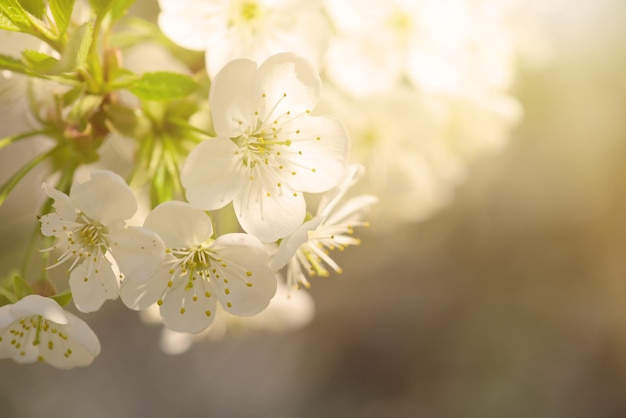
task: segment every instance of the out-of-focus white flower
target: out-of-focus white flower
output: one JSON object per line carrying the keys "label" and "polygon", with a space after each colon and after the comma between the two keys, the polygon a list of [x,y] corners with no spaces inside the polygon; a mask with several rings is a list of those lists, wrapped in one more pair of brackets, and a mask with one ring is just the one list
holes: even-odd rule
{"label": "out-of-focus white flower", "polygon": [[137,280],[131,277],[123,281],[120,297],[129,308],[137,310],[145,309],[156,302],[160,307],[160,313],[166,326],[175,331],[197,333],[210,326],[216,316],[217,302],[228,312],[242,316],[256,315],[266,308],[276,291],[277,282],[269,266],[269,256],[262,243],[256,238],[248,234],[234,233],[224,235],[212,240],[213,230],[210,217],[203,211],[183,202],[169,201],[158,206],[147,216],[144,226],[156,232],[165,242],[167,255],[163,263],[152,277]]}
{"label": "out-of-focus white flower", "polygon": [[345,170],[349,151],[349,138],[344,126],[336,119],[326,116],[313,116],[309,113],[318,103],[320,91],[320,80],[314,69],[306,60],[289,53],[272,56],[258,68],[254,62],[244,59],[232,61],[216,77],[211,87],[210,102],[215,130],[219,137],[202,142],[190,153],[182,169],[181,181],[186,190],[187,200],[195,206],[209,210],[218,209],[233,201],[237,218],[243,229],[265,242],[272,242],[293,232],[305,219],[306,203],[302,192],[324,192],[335,186]]}
{"label": "out-of-focus white flower", "polygon": [[272,258],[271,268],[278,270],[287,264],[287,277],[286,281],[289,288],[299,288],[301,284],[308,288],[310,284],[305,275],[303,269],[311,276],[329,276],[328,267],[340,274],[342,270],[338,265],[329,255],[329,251],[336,249],[342,250],[351,245],[359,245],[361,241],[353,236],[354,227],[369,225],[361,219],[363,215],[378,199],[372,195],[360,195],[343,202],[341,206],[337,206],[342,200],[347,192],[361,177],[363,173],[363,166],[354,163],[348,169],[338,186],[324,195],[319,204],[316,216],[310,221],[305,223],[291,235],[282,240],[278,249]]}
{"label": "out-of-focus white flower", "polygon": [[100,352],[100,344],[97,337],[86,323],[71,313],[66,311],[56,302],[52,299],[36,295],[29,295],[13,304],[5,305],[0,308],[0,358],[10,358],[19,363],[31,363],[37,361],[44,361],[57,368],[66,369],[89,365]]}
{"label": "out-of-focus white flower", "polygon": [[317,66],[327,45],[328,27],[321,10],[320,1],[316,0],[160,0],[161,13],[158,20],[160,28],[171,40],[183,47],[194,50],[202,50],[206,52],[206,68],[212,78],[230,61],[239,58],[247,58],[260,63],[273,54],[293,51],[305,57]]}
{"label": "out-of-focus white flower", "polygon": [[120,176],[110,171],[94,171],[89,180],[83,183],[75,183],[71,189],[69,196],[44,184],[45,190],[54,201],[55,212],[41,217],[41,231],[46,236],[54,236],[58,241],[50,250],[59,249],[63,251],[51,268],[71,259],[69,283],[75,305],[81,312],[92,312],[98,310],[105,301],[119,297],[120,280],[123,276],[143,281],[152,275],[164,257],[164,246],[161,240],[151,231],[142,228],[126,226],[126,221],[134,215],[137,209],[136,199],[132,191]]}
{"label": "out-of-focus white flower", "polygon": [[[306,291],[292,292],[282,283],[282,279],[278,278],[278,287],[275,295],[270,302],[267,308],[257,315],[250,317],[242,317],[233,315],[218,306],[219,314],[209,328],[199,333],[195,334],[174,331],[167,328],[163,328],[160,340],[160,347],[165,353],[173,355],[181,354],[188,350],[194,342],[198,342],[204,339],[217,340],[223,339],[227,333],[244,333],[252,331],[287,332],[302,328],[313,320],[315,313],[315,307],[313,299]],[[141,317],[145,322],[158,324],[162,322],[156,304],[141,312]]]}
{"label": "out-of-focus white flower", "polygon": [[337,32],[330,46],[326,62],[329,77],[345,91],[357,96],[361,96],[384,91],[401,82],[403,77],[407,77],[421,91],[449,94],[465,94],[478,89],[507,88],[512,80],[514,52],[510,29],[505,26],[504,11],[494,0],[369,0],[366,7],[360,0],[326,0],[325,6]]}

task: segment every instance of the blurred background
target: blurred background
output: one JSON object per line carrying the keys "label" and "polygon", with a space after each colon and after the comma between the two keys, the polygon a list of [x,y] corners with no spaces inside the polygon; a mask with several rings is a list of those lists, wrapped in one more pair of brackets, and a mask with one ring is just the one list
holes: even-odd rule
{"label": "blurred background", "polygon": [[[620,0],[587,1],[563,5],[543,23],[553,43],[555,55],[547,68],[520,71],[514,92],[524,107],[524,118],[513,133],[513,139],[501,153],[475,160],[451,204],[425,221],[382,234],[375,229],[358,231],[364,244],[341,253],[337,258],[346,273],[314,281],[311,292],[316,302],[317,316],[306,328],[286,334],[257,332],[230,336],[222,341],[202,341],[180,356],[167,356],[158,347],[160,327],[143,325],[137,315],[114,301],[86,319],[102,341],[102,353],[89,368],[61,372],[41,364],[18,366],[8,359],[0,362],[0,418],[63,417],[71,418],[148,417],[400,417],[448,418],[529,417],[626,417],[626,198],[626,25],[626,3]],[[3,220],[2,262],[14,257],[23,244]],[[19,212],[8,201],[0,215],[16,222],[34,215]],[[15,168],[4,158],[0,170],[10,172]]]}

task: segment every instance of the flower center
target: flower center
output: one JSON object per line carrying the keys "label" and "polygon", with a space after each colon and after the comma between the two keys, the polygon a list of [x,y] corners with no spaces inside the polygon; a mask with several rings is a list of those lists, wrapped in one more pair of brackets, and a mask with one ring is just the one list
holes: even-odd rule
{"label": "flower center", "polygon": [[89,254],[94,254],[104,243],[106,247],[106,241],[104,237],[105,232],[105,227],[96,223],[86,223],[76,231],[69,236],[69,244],[79,246]]}
{"label": "flower center", "polygon": [[239,15],[245,20],[250,21],[254,19],[260,15],[260,10],[257,3],[253,1],[244,1],[240,6]]}

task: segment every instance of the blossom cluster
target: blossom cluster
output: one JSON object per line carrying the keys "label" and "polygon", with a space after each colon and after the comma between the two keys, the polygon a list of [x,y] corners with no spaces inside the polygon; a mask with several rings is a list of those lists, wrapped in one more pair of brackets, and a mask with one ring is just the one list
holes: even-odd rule
{"label": "blossom cluster", "polygon": [[[84,322],[64,308],[70,302],[82,313],[98,312],[105,302],[119,298],[125,306],[164,325],[162,348],[178,354],[203,335],[221,336],[230,326],[281,330],[299,327],[311,320],[314,310],[308,289],[314,277],[342,273],[332,251],[360,244],[354,229],[367,226],[366,213],[389,224],[423,219],[449,200],[453,187],[463,179],[466,164],[478,155],[502,147],[522,111],[510,92],[520,39],[514,17],[520,12],[517,3],[492,0],[367,0],[367,5],[355,0],[159,0],[158,22],[144,21],[142,4],[127,0],[91,0],[31,2],[12,0],[0,5],[0,111],[12,117],[0,126],[0,151],[28,143],[32,157],[0,185],[0,205],[35,167],[43,167],[38,219],[25,259],[0,281],[0,358],[12,358],[21,363],[41,360],[61,369],[90,364],[100,351],[98,339]],[[41,275],[28,274],[39,266]]]}

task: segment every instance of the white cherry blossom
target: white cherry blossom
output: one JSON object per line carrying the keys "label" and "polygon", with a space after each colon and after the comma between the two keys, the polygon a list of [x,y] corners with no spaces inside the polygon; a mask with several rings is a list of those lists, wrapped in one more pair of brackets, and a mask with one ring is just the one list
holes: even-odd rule
{"label": "white cherry blossom", "polygon": [[0,307],[0,359],[10,358],[19,363],[31,363],[37,361],[43,361],[55,367],[63,369],[89,365],[100,352],[101,347],[97,337],[85,322],[71,313],[66,311],[53,299],[37,295],[29,295],[15,303]]}
{"label": "white cherry blossom", "polygon": [[287,285],[292,288],[298,288],[302,285],[308,288],[310,284],[306,276],[329,276],[329,268],[340,274],[342,270],[338,264],[330,257],[329,252],[336,249],[342,250],[351,245],[359,245],[361,241],[353,236],[354,227],[367,226],[368,222],[362,220],[363,215],[378,199],[372,195],[360,195],[349,199],[338,206],[343,199],[347,191],[360,179],[364,170],[362,165],[352,163],[338,186],[324,195],[319,204],[316,216],[304,224],[291,235],[283,240],[275,254],[273,254],[271,267],[278,270],[287,264]]}
{"label": "white cherry blossom", "polygon": [[261,242],[252,235],[240,233],[229,233],[212,240],[213,229],[210,217],[203,211],[183,202],[169,201],[158,206],[147,216],[144,226],[158,233],[166,245],[166,258],[155,274],[146,280],[136,280],[130,277],[122,282],[121,299],[129,308],[137,310],[145,309],[156,302],[159,306],[165,326],[175,331],[197,333],[210,326],[216,316],[217,304],[230,313],[241,316],[251,316],[265,310],[276,291],[277,281],[269,266],[269,255]]}
{"label": "white cherry blossom", "polygon": [[161,11],[158,21],[161,30],[175,43],[188,49],[206,51],[206,67],[211,78],[230,61],[239,58],[246,58],[260,62],[277,53],[296,51],[316,65],[320,62],[328,42],[328,25],[322,13],[320,1],[316,0],[159,0]]}
{"label": "white cherry blossom", "polygon": [[137,210],[137,203],[133,192],[120,176],[110,171],[94,171],[88,181],[73,184],[69,196],[44,184],[45,190],[54,201],[55,212],[41,217],[41,230],[43,235],[56,237],[57,242],[50,250],[61,250],[62,254],[56,259],[51,268],[71,260],[69,283],[75,305],[81,312],[92,312],[98,310],[106,300],[118,298],[120,281],[123,276],[141,280],[150,277],[164,257],[164,247],[162,241],[151,231],[139,227],[126,226],[126,221],[132,217]]}
{"label": "white cherry blossom", "polygon": [[304,221],[306,205],[302,192],[322,193],[335,186],[345,170],[349,151],[349,138],[343,125],[337,120],[328,116],[312,116],[311,112],[319,100],[320,80],[314,69],[306,60],[289,53],[272,56],[257,68],[254,62],[244,59],[232,61],[215,77],[210,94],[210,102],[215,130],[219,137],[202,142],[190,153],[182,169],[181,181],[186,190],[186,198],[192,205],[209,210],[218,209],[233,201],[237,218],[243,229],[265,242],[272,242],[293,232]]}

